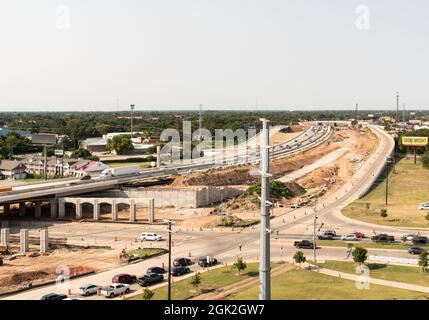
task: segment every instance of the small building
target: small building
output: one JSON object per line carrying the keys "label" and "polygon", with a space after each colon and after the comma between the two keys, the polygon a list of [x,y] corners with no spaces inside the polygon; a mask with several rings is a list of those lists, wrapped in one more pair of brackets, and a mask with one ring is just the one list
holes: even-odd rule
{"label": "small building", "polygon": [[93,152],[103,152],[107,151],[106,145],[107,147],[107,141],[104,139],[88,139],[86,140],[81,141],[80,146],[80,148],[84,149],[92,153]]}
{"label": "small building", "polygon": [[27,177],[26,166],[22,163],[24,162],[13,160],[1,160],[0,165],[0,178],[3,179],[15,180],[18,179],[24,179]]}

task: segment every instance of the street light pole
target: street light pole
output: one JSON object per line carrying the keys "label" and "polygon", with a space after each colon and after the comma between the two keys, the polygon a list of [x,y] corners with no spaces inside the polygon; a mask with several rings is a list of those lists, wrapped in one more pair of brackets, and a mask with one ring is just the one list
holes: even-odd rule
{"label": "street light pole", "polygon": [[169,220],[168,223],[168,248],[169,246],[168,253],[168,299],[170,302],[171,298],[171,246],[171,236],[172,232],[171,227],[171,220]]}
{"label": "street light pole", "polygon": [[317,218],[318,220],[317,213],[317,198],[316,196],[316,201],[314,209],[314,213],[313,230],[313,259],[315,263],[317,262],[316,259],[316,236]]}
{"label": "street light pole", "polygon": [[259,275],[259,300],[271,300],[270,274],[270,217],[270,202],[268,201],[270,192],[269,177],[270,179],[269,168],[269,130],[268,126],[269,120],[265,119],[260,119],[263,124],[261,139],[261,156],[262,160],[261,165],[261,213],[260,236],[260,252]]}
{"label": "street light pole", "polygon": [[386,182],[385,187],[385,204],[387,207],[388,203],[388,199],[389,181],[389,163],[391,163],[391,157],[387,157],[386,159],[385,170],[385,178]]}
{"label": "street light pole", "polygon": [[133,113],[135,106],[136,105],[132,104],[130,105],[131,113],[131,140],[133,137]]}

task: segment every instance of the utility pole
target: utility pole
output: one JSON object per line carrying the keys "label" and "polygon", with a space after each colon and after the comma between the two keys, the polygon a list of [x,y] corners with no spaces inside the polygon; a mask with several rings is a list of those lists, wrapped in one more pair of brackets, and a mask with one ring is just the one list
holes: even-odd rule
{"label": "utility pole", "polygon": [[47,147],[45,144],[43,148],[44,154],[44,180],[47,180],[48,179],[47,174]]}
{"label": "utility pole", "polygon": [[168,223],[168,264],[168,299],[170,302],[171,298],[171,246],[172,248],[171,243],[172,232],[171,225],[171,220],[169,220]]}
{"label": "utility pole", "polygon": [[387,207],[388,203],[388,199],[389,181],[389,175],[388,177],[389,171],[389,163],[391,163],[391,157],[387,157],[386,159],[385,170],[385,177],[386,181],[385,188],[385,204]]}
{"label": "utility pole", "polygon": [[316,264],[317,261],[316,254],[316,247],[317,249],[316,242],[316,237],[317,219],[318,219],[317,214],[317,198],[316,196],[316,200],[314,208],[314,213],[313,230],[313,260]]}
{"label": "utility pole", "polygon": [[136,105],[132,104],[130,106],[131,116],[131,120],[130,118],[131,124],[131,140],[133,137],[133,112],[135,108],[135,106]]}
{"label": "utility pole", "polygon": [[358,109],[359,105],[360,104],[356,103],[355,112],[355,117],[356,125],[358,122]]}
{"label": "utility pole", "polygon": [[270,272],[270,232],[271,234],[270,225],[270,205],[269,198],[270,190],[269,179],[271,175],[269,173],[269,128],[268,126],[269,120],[262,118],[261,120],[263,124],[261,139],[261,155],[262,159],[261,166],[261,213],[260,236],[260,252],[259,275],[259,300],[271,300]]}
{"label": "utility pole", "polygon": [[202,138],[202,134],[203,122],[202,109],[203,105],[201,103],[199,106],[199,127],[198,138],[201,142]]}
{"label": "utility pole", "polygon": [[396,123],[399,123],[399,119],[400,121],[399,116],[399,92],[397,92],[396,95],[397,104],[396,117]]}

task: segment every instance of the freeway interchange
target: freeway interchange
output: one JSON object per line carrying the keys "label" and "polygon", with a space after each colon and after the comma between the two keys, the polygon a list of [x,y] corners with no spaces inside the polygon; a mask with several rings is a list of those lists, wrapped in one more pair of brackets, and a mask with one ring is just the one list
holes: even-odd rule
{"label": "freeway interchange", "polygon": [[[366,193],[370,187],[379,176],[384,167],[385,158],[392,153],[394,145],[393,139],[378,127],[371,126],[371,129],[378,138],[380,142],[377,149],[348,182],[320,203],[313,207],[299,208],[290,213],[271,219],[271,252],[272,260],[291,259],[296,250],[293,246],[293,240],[312,239],[314,216],[317,212],[317,227],[323,225],[326,230],[331,229],[344,234],[357,231],[370,235],[374,233],[388,233],[398,238],[405,233],[416,232],[416,230],[375,225],[353,220],[343,216],[340,211],[342,207]],[[232,231],[198,231],[182,230],[174,226],[173,231],[173,238],[176,244],[172,250],[173,258],[191,256],[192,260],[209,255],[215,257],[221,262],[230,264],[237,256],[241,256],[248,261],[257,261],[259,252],[259,228],[248,228]],[[167,265],[167,256],[160,256],[145,261],[120,267],[84,277],[70,280],[65,287],[50,285],[27,291],[6,298],[9,299],[40,299],[41,296],[50,292],[66,293],[69,288],[74,295],[80,286],[89,283],[104,285],[109,283],[114,275],[120,273],[128,273],[140,276],[144,274],[149,267]],[[318,260],[346,260],[350,255],[346,247],[323,247],[317,250]],[[404,250],[381,249],[368,249],[369,255],[388,256],[403,258],[407,258],[411,256]],[[158,232],[166,239],[167,233],[164,226],[151,226],[148,231]],[[124,231],[132,238],[138,236],[137,228],[132,231]],[[191,271],[202,270],[195,264],[191,266]],[[304,134],[301,138],[311,144],[310,139]],[[132,285],[132,291],[138,292],[138,285]],[[97,295],[84,299],[101,299]],[[321,137],[326,137],[326,132],[322,132]],[[289,150],[284,147],[277,150]],[[160,245],[166,245],[164,241]],[[311,255],[309,250],[306,254]],[[301,144],[308,147],[306,143]]]}

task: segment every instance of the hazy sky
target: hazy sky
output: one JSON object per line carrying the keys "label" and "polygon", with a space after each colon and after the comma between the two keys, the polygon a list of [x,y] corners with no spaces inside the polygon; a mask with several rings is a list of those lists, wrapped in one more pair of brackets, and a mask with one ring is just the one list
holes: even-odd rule
{"label": "hazy sky", "polygon": [[[271,107],[288,109],[351,108],[358,101],[362,108],[395,108],[395,91],[401,92],[401,101],[414,108],[429,108],[429,2],[425,0],[370,0],[362,1],[340,0],[68,0],[0,0],[0,111],[35,110],[116,110],[117,99],[121,110],[133,102],[137,110],[173,108],[197,108],[200,103],[206,108],[257,108],[261,110]],[[355,12],[361,4],[369,8],[369,31],[364,11]]]}

